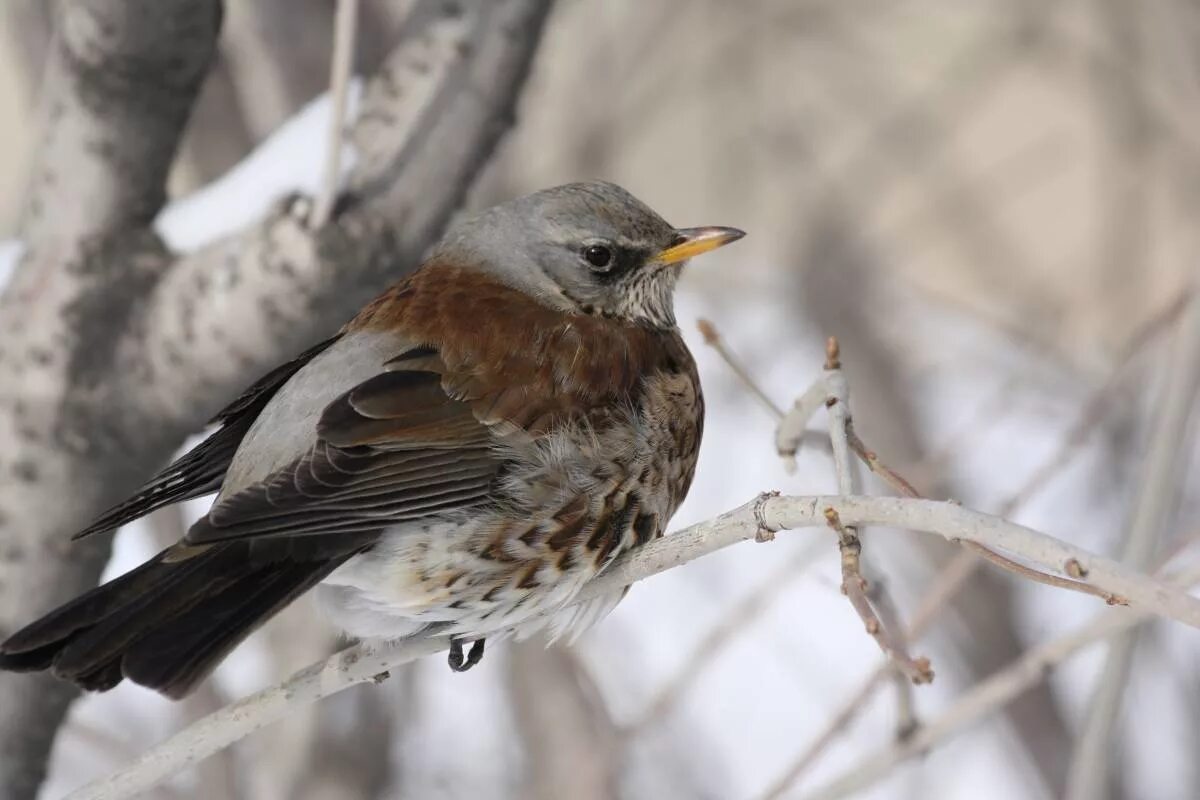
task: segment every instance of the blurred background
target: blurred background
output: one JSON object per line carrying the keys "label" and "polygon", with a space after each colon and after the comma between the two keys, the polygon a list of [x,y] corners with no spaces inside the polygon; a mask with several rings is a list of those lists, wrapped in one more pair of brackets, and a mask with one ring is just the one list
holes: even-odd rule
{"label": "blurred background", "polygon": [[[773,420],[696,334],[696,319],[709,318],[777,404],[786,408],[820,371],[825,336],[840,337],[859,433],[922,493],[998,513],[1103,554],[1121,554],[1175,321],[1200,257],[1194,221],[1200,196],[1200,6],[1184,0],[974,0],[657,0],[562,0],[552,15],[514,128],[471,197],[476,207],[567,180],[602,177],[624,185],[678,225],[738,225],[751,235],[693,268],[682,283],[678,316],[699,362],[710,409],[697,480],[675,528],[713,516],[768,488],[804,494],[834,491],[830,459],[819,447],[802,450],[795,475],[773,453]],[[938,680],[913,692],[911,711],[886,684],[796,777],[787,774],[879,663],[879,653],[840,593],[836,545],[817,530],[730,549],[638,585],[613,615],[572,647],[500,646],[469,674],[452,676],[441,657],[426,660],[259,733],[152,796],[164,798],[725,798],[800,797],[894,741],[899,725],[935,718],[980,680],[1105,610],[1096,600],[1036,586],[983,566],[912,649],[932,657]],[[191,196],[254,152],[260,171],[240,176],[239,191],[271,197],[317,180],[329,112],[314,106],[274,136],[328,86],[334,0],[228,0],[219,60],[200,97],[172,179],[173,197]],[[1106,652],[1101,645],[1058,665],[1046,681],[858,796],[873,798],[1060,798]],[[76,703],[55,749],[46,799],[119,766],[187,721],[325,655],[338,641],[303,600],[244,645],[196,697],[175,705],[132,685]],[[1200,635],[1156,622],[1140,635],[1107,767],[1112,798],[1200,797]],[[49,3],[5,0],[0,18],[0,240],[13,234],[32,142],[31,118],[51,29]],[[872,568],[906,620],[956,549],[918,534],[876,530],[865,535]],[[355,69],[369,75],[395,40],[407,2],[362,0]],[[1156,550],[1181,549],[1200,531],[1194,440],[1184,437],[1179,499]],[[128,569],[188,521],[165,513],[120,535],[109,575]],[[163,225],[182,239],[221,212],[215,200],[167,209]]]}

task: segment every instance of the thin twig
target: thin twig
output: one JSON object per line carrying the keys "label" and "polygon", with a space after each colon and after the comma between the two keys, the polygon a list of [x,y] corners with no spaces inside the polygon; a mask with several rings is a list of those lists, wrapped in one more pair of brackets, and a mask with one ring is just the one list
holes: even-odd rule
{"label": "thin twig", "polygon": [[697,325],[706,344],[713,348],[739,380],[779,422],[776,433],[776,451],[784,461],[785,470],[791,475],[796,469],[795,458],[803,442],[810,441],[810,433],[813,442],[828,446],[827,437],[814,434],[807,427],[812,418],[824,404],[826,395],[823,379],[819,377],[795,401],[792,408],[785,413],[770,397],[741,361],[726,347],[717,326],[707,319],[699,319]]}
{"label": "thin twig", "polygon": [[826,399],[826,388],[822,379],[818,379],[811,384],[808,389],[796,399],[791,409],[781,418],[776,431],[775,442],[777,454],[784,460],[785,470],[790,474],[794,473],[796,468],[796,456],[808,432],[808,425],[812,418],[824,404]]}
{"label": "thin twig", "polygon": [[906,652],[902,640],[887,629],[876,613],[866,593],[868,583],[862,576],[860,564],[861,543],[854,529],[843,524],[834,508],[826,508],[825,515],[829,526],[838,534],[842,573],[842,590],[864,623],[867,633],[873,637],[881,649],[895,664],[898,669],[914,684],[922,684],[932,682],[934,675],[929,659],[924,657],[913,658]]}
{"label": "thin twig", "polygon": [[[901,652],[907,652],[910,641],[890,593],[886,591],[884,581],[876,578],[874,583],[867,588],[868,598],[884,626],[884,629],[894,635]],[[897,700],[895,734],[897,738],[906,738],[914,733],[920,724],[916,711],[916,706],[912,683],[901,670],[892,668],[891,672]]]}
{"label": "thin twig", "polygon": [[[913,658],[906,650],[903,638],[886,628],[875,612],[866,593],[868,583],[862,574],[861,557],[861,541],[855,527],[844,525],[834,509],[826,509],[825,514],[830,527],[837,532],[842,570],[842,590],[864,623],[867,631],[907,678],[916,684],[932,682],[934,674],[926,657]],[[839,344],[835,336],[827,339],[824,381],[827,394],[826,405],[830,420],[829,426],[838,490],[845,495],[857,494],[857,484],[849,439],[851,424],[849,409],[849,388],[841,369]]]}
{"label": "thin twig", "polygon": [[[1104,600],[1110,605],[1127,605],[1126,599],[1119,595],[1109,593],[1082,580],[1072,580],[1034,569],[978,543],[962,542],[963,546],[995,565],[1033,581],[1047,585],[1098,597]],[[873,472],[904,496],[914,498],[922,497],[914,487],[894,470],[883,464],[876,453],[868,448],[850,427],[849,440],[854,451]],[[1064,564],[1059,569],[1068,570],[1070,565]]]}
{"label": "thin twig", "polygon": [[359,0],[338,0],[334,31],[334,43],[331,61],[330,98],[330,117],[324,173],[321,188],[309,221],[312,229],[320,229],[328,222],[332,214],[341,181],[341,156],[346,123],[346,110],[350,76],[354,58]]}
{"label": "thin twig", "polygon": [[779,419],[784,416],[784,412],[766,393],[758,384],[740,362],[726,347],[717,328],[711,321],[702,318],[697,321],[697,326],[706,344],[715,350],[726,364],[742,382],[746,387],[775,418]]}
{"label": "thin twig", "polygon": [[854,430],[852,420],[847,420],[846,432],[849,445],[855,453],[872,472],[880,477],[904,496],[916,498],[922,496],[910,483],[896,472],[882,463],[876,452],[867,447]]}
{"label": "thin twig", "polygon": [[[1032,581],[1046,585],[1097,597],[1104,600],[1108,605],[1128,605],[1128,600],[1119,595],[1107,592],[1084,581],[1064,578],[1040,571],[1027,566],[987,547],[973,542],[963,542],[964,547],[991,563]],[[1065,571],[1072,570],[1074,562],[1069,561],[1062,566]],[[1082,576],[1084,572],[1080,571],[1075,573]]]}
{"label": "thin twig", "polygon": [[[716,326],[710,321],[700,319],[699,328],[707,343],[716,349],[726,363],[751,391],[765,400],[780,419],[776,432],[776,450],[784,461],[786,471],[790,474],[796,470],[795,457],[811,419],[822,406],[830,407],[831,397],[841,404],[839,408],[831,410],[831,430],[828,440],[838,474],[839,491],[845,494],[856,494],[856,485],[845,445],[841,440],[853,434],[848,411],[848,387],[840,371],[840,355],[837,339],[831,336],[827,341],[825,371],[797,399],[789,413],[783,414],[777,409],[750,373],[723,344]],[[931,681],[933,676],[927,659],[914,660],[908,655],[906,641],[899,635],[898,614],[893,613],[893,620],[886,622],[894,631],[888,634],[880,633],[885,624],[875,615],[872,602],[863,593],[869,583],[863,576],[860,557],[861,547],[856,533],[847,532],[839,540],[843,570],[842,589],[872,635],[884,645],[884,652],[896,656],[898,706],[903,728],[911,727],[912,707],[911,683]],[[886,597],[880,580],[875,592],[894,611],[894,607]]]}

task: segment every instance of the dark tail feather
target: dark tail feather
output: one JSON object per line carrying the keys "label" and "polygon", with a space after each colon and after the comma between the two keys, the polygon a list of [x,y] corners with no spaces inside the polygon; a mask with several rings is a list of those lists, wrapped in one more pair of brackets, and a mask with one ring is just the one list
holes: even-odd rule
{"label": "dark tail feather", "polygon": [[291,567],[253,587],[233,601],[196,607],[180,617],[173,628],[160,628],[142,640],[126,654],[123,663],[124,675],[137,683],[155,688],[171,697],[181,697],[211,672],[221,660],[251,632],[298,596],[314,586],[334,569],[339,563],[329,563],[324,565]]}
{"label": "dark tail feather", "polygon": [[88,690],[102,691],[114,687],[125,677],[176,699],[186,694],[256,628],[343,563],[353,552],[326,559],[302,562],[255,563],[242,542],[212,548],[181,562],[165,562],[162,553],[134,570],[75,599],[14,634],[0,646],[0,669],[19,671],[49,671]]}

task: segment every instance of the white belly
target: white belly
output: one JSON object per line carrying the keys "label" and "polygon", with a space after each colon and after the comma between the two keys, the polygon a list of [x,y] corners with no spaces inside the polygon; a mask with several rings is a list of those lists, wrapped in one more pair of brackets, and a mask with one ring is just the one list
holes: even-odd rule
{"label": "white belly", "polygon": [[316,590],[319,605],[335,626],[351,637],[366,639],[395,639],[411,636],[432,625],[441,633],[468,638],[514,636],[520,640],[545,629],[552,640],[566,635],[571,640],[608,614],[622,598],[624,591],[576,605],[569,602],[596,573],[592,570],[576,570],[558,575],[554,583],[518,594],[502,590],[492,601],[480,602],[477,592],[462,592],[459,586],[446,587],[437,577],[458,569],[473,570],[478,577],[497,570],[468,551],[478,528],[487,526],[486,520],[473,524],[446,521],[398,526],[388,531],[372,550],[355,557],[331,574]]}

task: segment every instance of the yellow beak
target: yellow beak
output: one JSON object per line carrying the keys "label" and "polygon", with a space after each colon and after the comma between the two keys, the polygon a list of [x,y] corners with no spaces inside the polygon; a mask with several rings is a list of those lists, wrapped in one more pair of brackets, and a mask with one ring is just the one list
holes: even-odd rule
{"label": "yellow beak", "polygon": [[653,262],[665,265],[679,263],[737,240],[745,236],[745,231],[730,227],[709,226],[702,227],[678,229],[676,241],[669,247],[659,253],[653,258]]}

